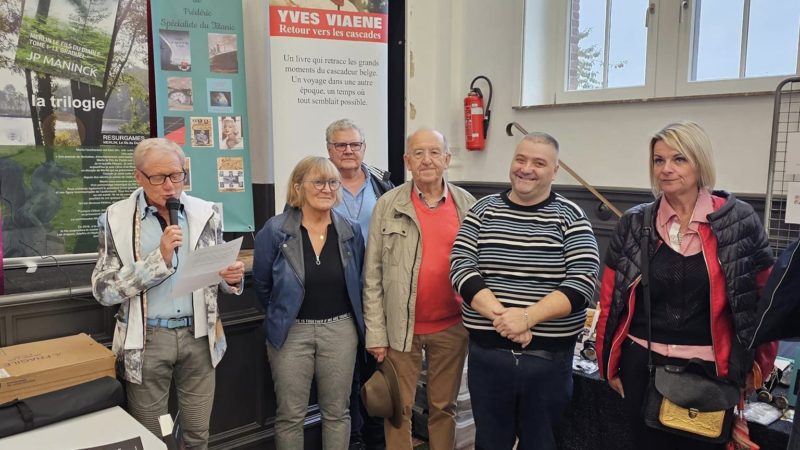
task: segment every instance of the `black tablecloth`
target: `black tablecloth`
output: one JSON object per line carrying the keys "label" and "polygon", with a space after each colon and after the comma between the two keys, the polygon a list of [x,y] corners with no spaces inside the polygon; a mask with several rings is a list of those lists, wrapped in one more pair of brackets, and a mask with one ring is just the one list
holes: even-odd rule
{"label": "black tablecloth", "polygon": [[[563,450],[636,450],[632,443],[632,438],[626,423],[622,399],[607,384],[599,379],[596,374],[586,375],[575,373],[573,377],[574,381],[574,391],[572,401],[561,426],[558,431],[559,448]],[[780,420],[767,427],[753,423],[749,424],[751,439],[761,446],[761,450],[786,450],[791,427],[791,423]]]}

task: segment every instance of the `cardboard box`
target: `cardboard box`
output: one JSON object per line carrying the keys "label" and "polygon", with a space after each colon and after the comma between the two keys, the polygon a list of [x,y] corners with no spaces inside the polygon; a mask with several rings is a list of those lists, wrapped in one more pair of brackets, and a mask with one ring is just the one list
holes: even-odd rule
{"label": "cardboard box", "polygon": [[22,399],[68,387],[105,376],[115,377],[115,354],[84,333],[56,339],[28,343],[0,348],[0,404],[18,398]]}

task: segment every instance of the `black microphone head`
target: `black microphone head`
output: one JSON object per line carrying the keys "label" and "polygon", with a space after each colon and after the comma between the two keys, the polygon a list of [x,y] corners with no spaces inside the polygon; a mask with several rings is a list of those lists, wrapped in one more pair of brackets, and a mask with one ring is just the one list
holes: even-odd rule
{"label": "black microphone head", "polygon": [[172,197],[173,198],[169,198],[166,202],[166,205],[167,209],[172,210],[180,210],[180,208],[181,204],[179,199]]}
{"label": "black microphone head", "polygon": [[172,197],[174,198],[169,198],[166,202],[166,206],[169,212],[170,225],[178,225],[178,213],[180,209],[181,204],[179,199]]}

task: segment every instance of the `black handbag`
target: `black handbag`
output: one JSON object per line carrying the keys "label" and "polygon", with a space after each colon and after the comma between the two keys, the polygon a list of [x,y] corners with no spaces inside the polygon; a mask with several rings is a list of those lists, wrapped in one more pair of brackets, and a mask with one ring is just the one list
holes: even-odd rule
{"label": "black handbag", "polygon": [[739,387],[733,383],[706,372],[702,360],[691,360],[684,366],[657,366],[653,364],[651,347],[652,331],[649,283],[649,242],[652,223],[652,214],[653,204],[644,208],[644,224],[642,231],[640,244],[642,277],[641,282],[645,311],[647,317],[648,369],[650,373],[650,380],[642,407],[645,424],[652,428],[693,439],[713,443],[724,443],[729,440],[734,419],[734,406],[738,403],[740,396]]}

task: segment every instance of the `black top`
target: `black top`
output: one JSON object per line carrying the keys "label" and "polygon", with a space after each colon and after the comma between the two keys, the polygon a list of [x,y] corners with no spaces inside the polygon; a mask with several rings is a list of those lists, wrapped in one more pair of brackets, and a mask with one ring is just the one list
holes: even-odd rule
{"label": "black top", "polygon": [[351,312],[342,263],[338,243],[338,236],[334,224],[329,224],[327,230],[327,238],[318,259],[313,248],[306,228],[301,225],[301,231],[303,243],[303,254],[305,273],[305,295],[297,319],[310,320],[322,320],[331,318]]}
{"label": "black top", "polygon": [[[659,343],[687,345],[711,345],[710,290],[708,272],[702,252],[691,256],[684,256],[674,250],[666,243],[659,247],[650,264],[650,285],[652,316],[652,340]],[[630,329],[630,334],[642,339],[647,340],[647,319],[640,285],[637,289],[635,310]]]}

